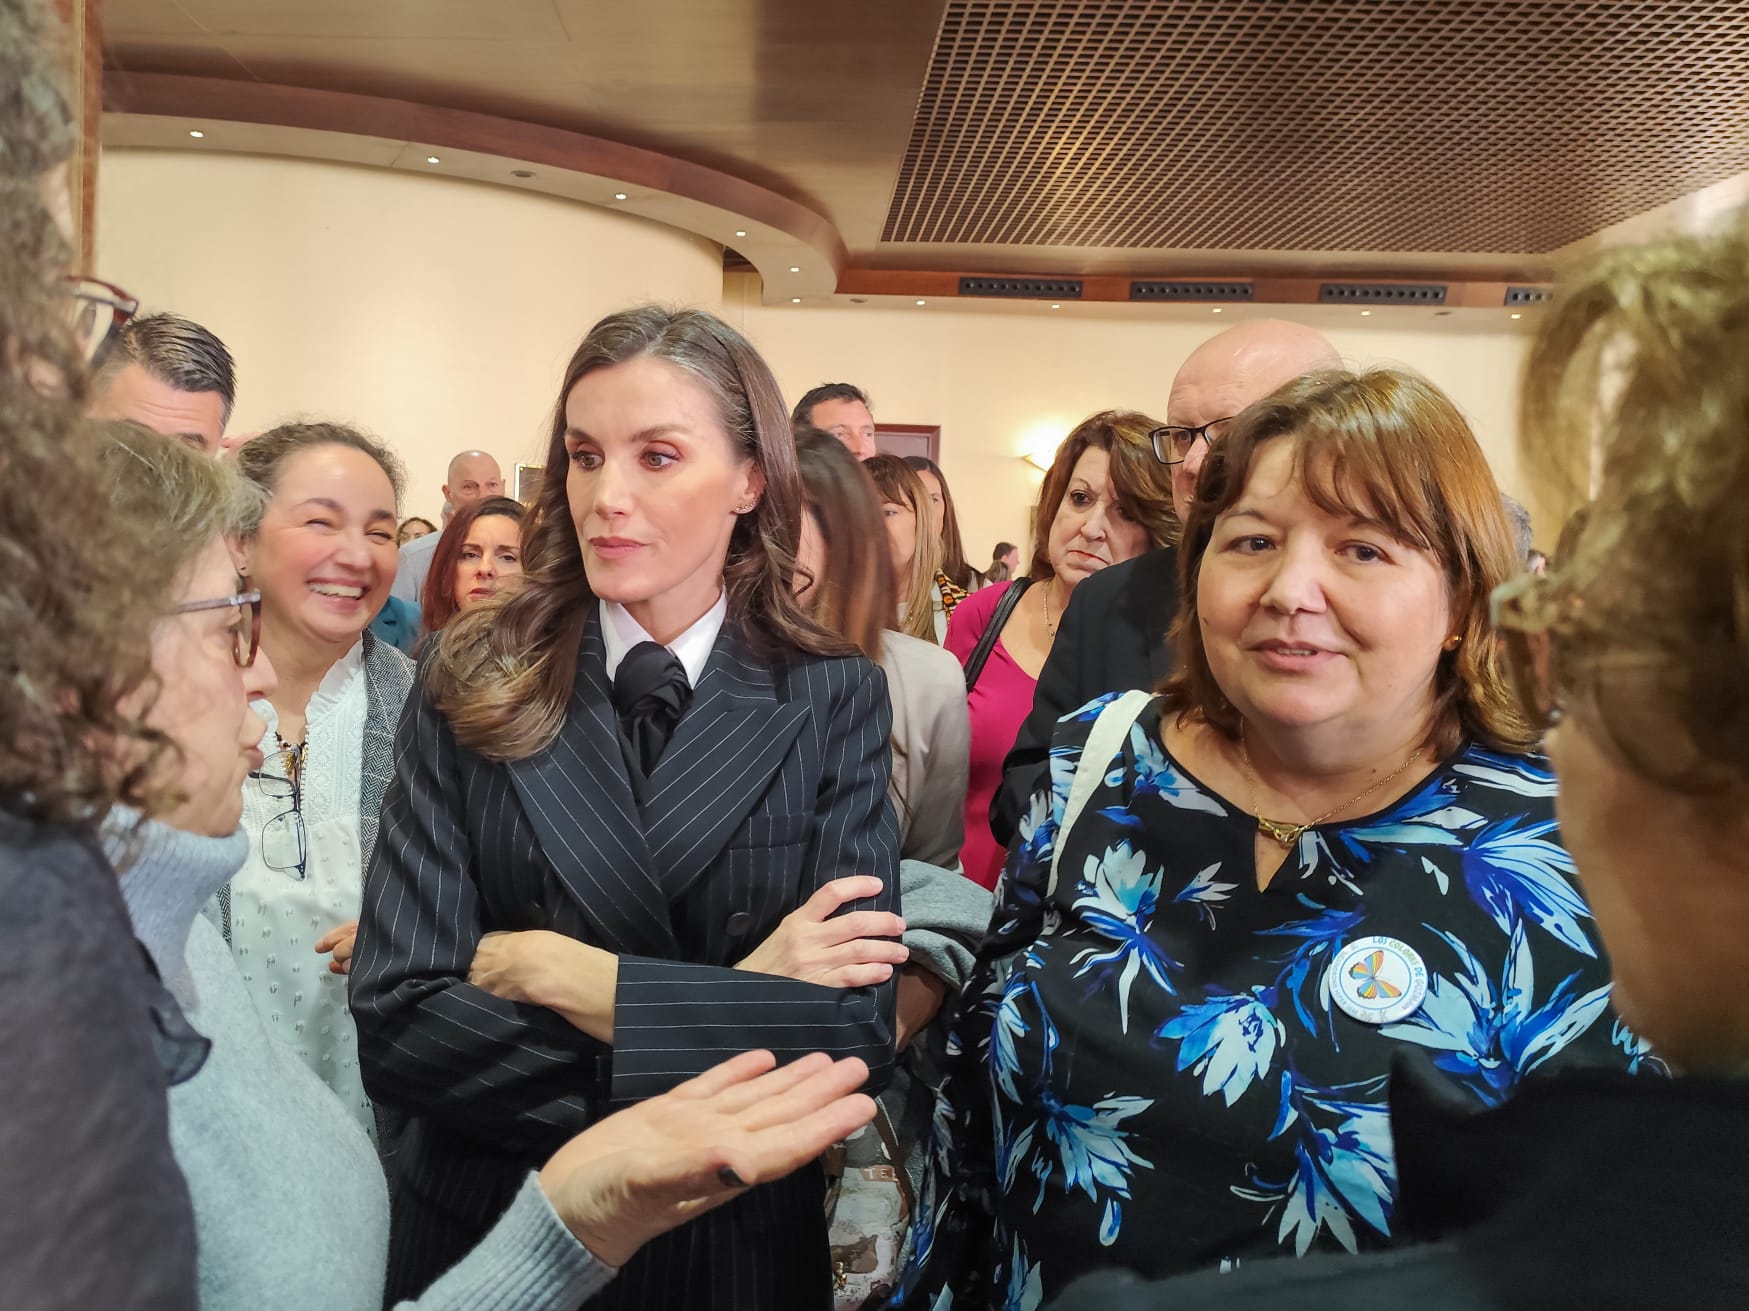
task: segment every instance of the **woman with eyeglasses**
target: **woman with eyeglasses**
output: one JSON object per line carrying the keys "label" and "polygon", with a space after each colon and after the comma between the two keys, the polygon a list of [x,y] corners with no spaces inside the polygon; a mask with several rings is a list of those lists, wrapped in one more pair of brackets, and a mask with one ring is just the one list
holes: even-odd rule
{"label": "woman with eyeglasses", "polygon": [[235,453],[236,468],[265,494],[264,509],[243,535],[243,573],[261,596],[261,644],[277,671],[277,687],[262,701],[261,761],[244,790],[243,824],[251,839],[248,861],[219,892],[218,915],[243,975],[272,1028],[338,1095],[362,1126],[374,1133],[374,1115],[359,1074],[356,1031],[347,1006],[345,974],[353,952],[365,868],[375,844],[384,789],[393,771],[393,733],[413,677],[410,659],[366,630],[388,595],[397,565],[396,526],[402,476],[398,461],[372,438],[340,424],[287,424],[253,438]]}
{"label": "woman with eyeglasses", "polygon": [[1050,652],[1061,617],[1079,583],[1100,570],[1166,544],[1174,534],[1169,470],[1155,458],[1149,436],[1157,421],[1139,413],[1110,411],[1090,416],[1063,441],[1042,483],[1035,521],[1040,532],[1027,575],[979,590],[957,608],[944,644],[965,666],[972,737],[969,786],[966,793],[964,866],[967,876],[987,888],[994,887],[1006,854],[991,834],[990,804],[1003,776],[1003,762],[1031,708],[1038,676]]}
{"label": "woman with eyeglasses", "polygon": [[[195,1206],[200,1306],[209,1311],[315,1306],[364,1311],[381,1308],[388,1249],[389,1196],[369,1138],[349,1112],[281,1039],[216,927],[198,910],[250,857],[254,837],[240,826],[249,774],[261,764],[262,708],[275,693],[275,670],[263,649],[260,594],[241,590],[231,536],[260,516],[261,492],[230,469],[168,439],[131,429],[102,442],[97,486],[112,527],[148,549],[159,569],[136,592],[159,611],[146,643],[152,681],[126,698],[122,714],[142,721],[169,749],[149,756],[122,745],[114,763],[145,771],[150,812],[117,806],[104,826],[104,842],[121,872],[121,891],[141,941],[193,1026],[180,1040],[194,1071],[170,1092],[170,1140]],[[847,1095],[867,1073],[861,1062],[812,1058],[772,1074],[770,1054],[755,1053],[574,1138],[520,1180],[515,1200],[502,1220],[416,1304],[423,1311],[570,1311],[610,1282],[616,1267],[649,1238],[801,1163],[869,1117],[869,1099]],[[33,1291],[9,1288],[9,1307]]]}
{"label": "woman with eyeglasses", "polygon": [[1181,543],[1177,665],[1159,692],[1106,696],[1059,723],[1049,779],[1032,797],[956,1032],[961,1053],[937,1116],[949,1129],[925,1212],[912,1306],[946,1281],[980,1290],[965,1306],[1008,1306],[1016,1289],[1047,1302],[1088,1271],[1119,1267],[1153,1278],[1284,1254],[1385,1248],[1403,1235],[1388,1086],[1394,1067],[1423,1069],[1439,1099],[1474,1109],[1504,1104],[1532,1072],[1643,1061],[1610,1014],[1610,972],[1553,816],[1553,784],[1529,723],[1502,680],[1489,625],[1489,593],[1520,567],[1499,492],[1479,445],[1451,401],[1413,374],[1316,372],[1285,385],[1236,417],[1202,469]]}

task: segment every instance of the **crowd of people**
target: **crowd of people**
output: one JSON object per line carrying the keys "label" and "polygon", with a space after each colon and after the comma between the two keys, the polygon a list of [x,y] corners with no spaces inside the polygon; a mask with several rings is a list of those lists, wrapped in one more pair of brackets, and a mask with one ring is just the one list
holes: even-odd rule
{"label": "crowd of people", "polygon": [[28,93],[0,100],[0,550],[0,946],[12,997],[0,1035],[0,1285],[17,1307],[904,1308],[1735,1305],[1749,1298],[1736,1195],[1749,1155],[1749,881],[1742,863],[1749,758],[1749,225],[1615,253],[1576,276],[1546,312],[1526,369],[1520,444],[1560,538],[1545,558],[1438,379],[1350,366],[1309,326],[1257,317],[1208,338],[1162,384],[1162,413],[1103,409],[1066,432],[1038,493],[1035,541],[969,565],[948,480],[933,460],[883,454],[866,390],[828,382],[789,407],[755,345],[711,313],[633,306],[589,327],[556,381],[541,486],[525,506],[483,449],[450,461],[440,524],[406,515],[400,459],[349,420],[308,418],[228,438],[239,369],[215,333],[68,268],[60,200],[74,131],[36,4],[0,0],[0,71]]}

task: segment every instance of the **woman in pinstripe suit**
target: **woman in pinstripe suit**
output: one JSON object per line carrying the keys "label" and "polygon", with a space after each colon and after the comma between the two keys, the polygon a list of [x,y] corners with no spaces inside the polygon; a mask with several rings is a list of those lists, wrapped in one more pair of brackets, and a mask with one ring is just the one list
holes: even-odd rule
{"label": "woman in pinstripe suit", "polygon": [[[396,1162],[391,1296],[415,1293],[494,1222],[528,1167],[614,1106],[654,1096],[738,1051],[770,1047],[784,1060],[815,1049],[866,1059],[879,1087],[893,1064],[893,974],[905,951],[898,943],[897,823],[887,800],[891,714],[881,671],[802,613],[791,592],[802,504],[793,441],[771,373],[741,336],[711,315],[641,308],[603,319],[572,356],[554,414],[545,481],[521,590],[462,616],[445,630],[403,717],[359,934],[351,990],[368,1090],[410,1120]],[[820,1173],[815,1167],[758,1189],[645,1249],[604,1295],[605,1305],[658,1308],[826,1308],[830,1299]],[[821,922],[850,893],[850,914]]]}

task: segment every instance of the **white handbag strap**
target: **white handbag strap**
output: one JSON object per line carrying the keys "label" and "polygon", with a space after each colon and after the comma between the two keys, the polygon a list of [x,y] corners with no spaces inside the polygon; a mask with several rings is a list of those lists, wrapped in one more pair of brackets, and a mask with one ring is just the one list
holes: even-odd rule
{"label": "white handbag strap", "polygon": [[1070,832],[1088,801],[1104,779],[1111,761],[1122,752],[1130,728],[1154,697],[1147,691],[1131,690],[1110,702],[1100,711],[1079,758],[1062,819],[1056,834],[1046,895],[1047,899],[1054,894],[1058,881],[1058,869]]}

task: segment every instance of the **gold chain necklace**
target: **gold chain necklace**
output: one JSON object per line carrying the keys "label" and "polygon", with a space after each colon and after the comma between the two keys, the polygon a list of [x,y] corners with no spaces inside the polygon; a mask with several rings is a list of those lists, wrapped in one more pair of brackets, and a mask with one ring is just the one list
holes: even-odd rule
{"label": "gold chain necklace", "polygon": [[1054,586],[1054,578],[1045,580],[1042,598],[1043,608],[1043,622],[1047,636],[1054,639],[1056,628],[1051,621],[1050,610],[1051,591]]}
{"label": "gold chain necklace", "polygon": [[1420,758],[1425,748],[1417,748],[1404,763],[1391,773],[1376,781],[1360,793],[1312,820],[1297,824],[1265,818],[1260,813],[1256,798],[1259,778],[1250,760],[1242,729],[1239,740],[1242,760],[1244,765],[1250,790],[1250,808],[1257,817],[1257,830],[1290,851],[1308,830],[1356,804],[1404,773]]}

